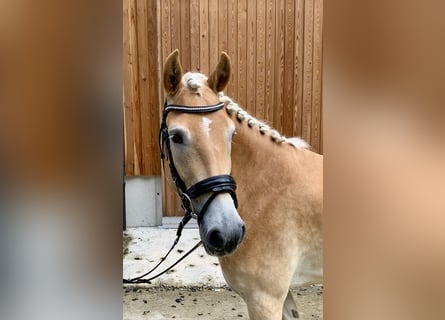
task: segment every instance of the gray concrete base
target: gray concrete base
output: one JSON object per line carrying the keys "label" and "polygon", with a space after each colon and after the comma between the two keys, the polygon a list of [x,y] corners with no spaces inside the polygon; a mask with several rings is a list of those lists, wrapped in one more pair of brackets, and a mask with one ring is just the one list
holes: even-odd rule
{"label": "gray concrete base", "polygon": [[[126,177],[125,180],[126,184],[125,188],[126,208],[126,219],[127,227],[152,227],[159,226],[166,229],[176,229],[182,217],[162,217],[162,184],[161,177],[147,177],[139,176],[137,177]],[[196,220],[192,219],[186,226],[185,228],[198,228]]]}
{"label": "gray concrete base", "polygon": [[126,219],[127,227],[141,227],[158,226],[162,224],[162,184],[161,177],[157,176],[150,177],[142,176],[135,177],[125,177]]}

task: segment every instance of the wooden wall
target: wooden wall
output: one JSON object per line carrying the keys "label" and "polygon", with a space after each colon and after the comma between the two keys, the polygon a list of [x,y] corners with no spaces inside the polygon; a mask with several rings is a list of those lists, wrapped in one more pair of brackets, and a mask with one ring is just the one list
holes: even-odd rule
{"label": "wooden wall", "polygon": [[158,144],[157,139],[160,125],[159,114],[160,106],[159,89],[159,71],[160,67],[158,37],[158,20],[157,15],[158,5],[156,1],[138,0],[123,0],[123,93],[124,99],[123,103],[124,115],[124,156],[125,172],[126,176],[141,175],[161,175]]}
{"label": "wooden wall", "polygon": [[[323,150],[322,127],[322,28],[323,6],[322,0],[226,0],[159,0],[155,1],[141,0],[124,0],[124,75],[125,145],[126,175],[161,175],[157,143],[159,124],[159,111],[163,104],[164,94],[160,80],[163,63],[170,52],[178,47],[183,68],[187,71],[199,71],[208,75],[216,65],[221,51],[227,52],[232,60],[233,76],[225,92],[241,106],[257,117],[267,122],[286,136],[301,136],[320,154]],[[164,214],[169,215],[181,214],[176,195],[168,188],[164,188]]]}
{"label": "wooden wall", "polygon": [[232,59],[234,75],[225,92],[251,113],[268,122],[275,128],[287,136],[302,136],[318,152],[322,151],[321,121],[322,17],[322,0],[270,0],[244,1],[232,0],[225,1],[209,0],[160,0],[160,29],[161,61],[165,61],[168,54],[176,48],[180,49],[182,64],[185,70],[196,70],[208,75],[216,65],[221,51],[227,52]]}

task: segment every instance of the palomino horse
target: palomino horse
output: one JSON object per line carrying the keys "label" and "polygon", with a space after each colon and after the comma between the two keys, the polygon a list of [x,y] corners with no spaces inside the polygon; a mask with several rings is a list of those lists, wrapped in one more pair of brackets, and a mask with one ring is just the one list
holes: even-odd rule
{"label": "palomino horse", "polygon": [[178,49],[169,55],[164,68],[163,83],[167,94],[161,130],[162,146],[167,145],[170,168],[184,206],[197,218],[201,239],[208,254],[218,256],[225,280],[246,302],[251,320],[298,319],[297,307],[289,290],[291,286],[322,282],[322,156],[308,150],[308,145],[299,138],[287,139],[248,114],[222,92],[229,80],[231,72],[229,57],[223,52],[215,71],[208,78],[200,73],[183,73],[178,57]]}

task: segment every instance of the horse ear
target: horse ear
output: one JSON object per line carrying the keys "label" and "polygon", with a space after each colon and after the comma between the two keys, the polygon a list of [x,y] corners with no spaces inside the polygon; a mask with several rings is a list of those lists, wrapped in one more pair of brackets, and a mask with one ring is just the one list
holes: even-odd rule
{"label": "horse ear", "polygon": [[211,89],[217,93],[223,90],[226,86],[230,78],[231,72],[231,64],[229,56],[224,52],[222,52],[217,66],[215,70],[208,79],[208,83]]}
{"label": "horse ear", "polygon": [[164,87],[167,93],[174,95],[178,89],[182,76],[182,68],[178,58],[180,50],[176,49],[168,56],[164,67],[163,80]]}

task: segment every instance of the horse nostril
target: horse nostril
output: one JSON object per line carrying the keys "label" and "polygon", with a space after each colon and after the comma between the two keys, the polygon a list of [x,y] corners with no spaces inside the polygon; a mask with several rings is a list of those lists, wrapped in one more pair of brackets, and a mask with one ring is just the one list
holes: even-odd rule
{"label": "horse nostril", "polygon": [[209,245],[213,247],[213,248],[220,249],[224,248],[225,244],[225,240],[223,239],[222,234],[217,230],[211,231],[208,237],[208,241]]}
{"label": "horse nostril", "polygon": [[245,226],[243,223],[242,228],[241,236],[239,238],[238,242],[238,246],[244,239],[245,233]]}

